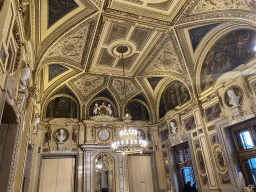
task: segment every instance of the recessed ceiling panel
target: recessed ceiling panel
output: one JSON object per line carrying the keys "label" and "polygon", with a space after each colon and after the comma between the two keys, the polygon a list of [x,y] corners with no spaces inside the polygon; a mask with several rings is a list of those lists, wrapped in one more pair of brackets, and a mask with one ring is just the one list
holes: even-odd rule
{"label": "recessed ceiling panel", "polygon": [[125,39],[125,36],[126,38],[128,31],[129,33],[130,26],[122,24],[114,23],[111,26],[111,27],[106,38],[105,44],[108,44],[115,40],[120,39]]}
{"label": "recessed ceiling panel", "polygon": [[112,66],[115,59],[115,57],[111,56],[108,52],[106,48],[103,48],[100,54],[99,61],[98,60],[97,65],[111,66],[110,67]]}
{"label": "recessed ceiling panel", "polygon": [[110,73],[116,76],[122,76],[122,70],[121,53],[119,53],[117,48],[120,46],[127,46],[127,52],[123,53],[123,59],[127,77],[128,76],[133,76],[136,71],[142,63],[145,56],[154,46],[157,41],[163,33],[163,31],[160,31],[151,27],[148,28],[143,25],[143,27],[136,23],[128,25],[124,24],[124,23],[121,19],[119,23],[117,21],[113,21],[112,18],[107,18],[102,24],[102,30],[97,41],[94,46],[91,56],[87,66],[87,71],[93,73],[101,74],[105,74]]}
{"label": "recessed ceiling panel", "polygon": [[123,64],[124,62],[124,66],[126,70],[129,70],[131,67],[134,61],[135,61],[139,54],[137,53],[135,53],[129,57],[124,58],[122,62],[122,58],[121,60],[120,58],[116,66],[118,68],[123,68]]}
{"label": "recessed ceiling panel", "polygon": [[187,5],[190,1],[186,0],[113,0],[111,3],[110,8],[134,14],[148,17],[150,15],[151,18],[168,21],[168,22],[172,22],[174,18],[178,17],[179,14],[181,14],[181,9],[182,11],[183,7]]}
{"label": "recessed ceiling panel", "polygon": [[133,32],[130,38],[131,41],[134,41],[137,46],[137,50],[141,50],[145,45],[148,39],[152,33],[152,30],[136,27]]}

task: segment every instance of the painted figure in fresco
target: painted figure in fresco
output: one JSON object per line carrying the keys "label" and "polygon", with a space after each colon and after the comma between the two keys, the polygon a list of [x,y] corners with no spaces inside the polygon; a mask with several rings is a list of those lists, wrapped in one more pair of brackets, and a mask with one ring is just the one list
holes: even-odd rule
{"label": "painted figure in fresco", "polygon": [[230,98],[229,104],[233,106],[237,106],[239,104],[240,96],[237,96],[233,90],[234,89],[229,89],[227,92],[227,94]]}
{"label": "painted figure in fresco", "polygon": [[99,108],[98,103],[95,103],[95,107],[93,109],[93,115],[95,116],[99,115]]}
{"label": "painted figure in fresco", "polygon": [[60,98],[55,99],[58,101],[55,102],[56,106],[54,112],[54,117],[59,118],[65,118],[66,116],[66,110],[64,106],[65,106],[65,102],[64,99]]}
{"label": "painted figure in fresco", "polygon": [[165,89],[162,94],[160,101],[159,110],[159,116],[160,118],[165,115],[165,113],[179,105],[181,105],[183,104],[190,99],[189,91],[188,90],[186,86],[182,83],[178,81],[172,81]]}
{"label": "painted figure in fresco", "polygon": [[64,134],[64,130],[62,129],[60,129],[59,132],[59,136],[57,138],[59,142],[63,142],[65,139],[66,137],[62,134]]}
{"label": "painted figure in fresco", "polygon": [[205,59],[201,69],[201,90],[203,91],[208,88],[223,74],[234,69],[240,65],[245,64],[255,56],[255,52],[254,54],[253,49],[255,40],[256,32],[250,30],[242,29],[241,30],[237,30],[229,33],[220,38],[215,44],[209,51]]}
{"label": "painted figure in fresco", "polygon": [[172,133],[175,134],[177,133],[177,128],[174,122],[170,122],[170,126],[172,130]]}
{"label": "painted figure in fresco", "polygon": [[184,84],[182,84],[181,87],[181,103],[183,103],[187,101],[188,99],[189,101],[189,95],[188,90]]}
{"label": "painted figure in fresco", "polygon": [[47,105],[46,117],[57,118],[77,118],[77,106],[76,102],[74,102],[71,98],[63,97],[58,97],[49,102],[48,107]]}
{"label": "painted figure in fresco", "polygon": [[111,104],[108,104],[107,109],[106,107],[107,113],[108,116],[112,116],[112,113]]}

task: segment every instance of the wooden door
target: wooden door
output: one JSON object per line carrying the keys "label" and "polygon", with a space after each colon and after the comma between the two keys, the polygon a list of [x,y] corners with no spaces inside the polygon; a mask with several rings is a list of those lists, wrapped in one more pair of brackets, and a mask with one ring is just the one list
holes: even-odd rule
{"label": "wooden door", "polygon": [[131,192],[154,192],[153,187],[152,172],[150,156],[128,156],[129,184],[129,188]]}

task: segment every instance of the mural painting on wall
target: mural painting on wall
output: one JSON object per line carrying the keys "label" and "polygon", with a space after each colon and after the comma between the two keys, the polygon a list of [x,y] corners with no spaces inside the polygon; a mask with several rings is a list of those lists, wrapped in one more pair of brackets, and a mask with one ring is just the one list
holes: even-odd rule
{"label": "mural painting on wall", "polygon": [[149,116],[147,108],[141,103],[136,101],[131,101],[133,102],[129,102],[127,106],[127,109],[130,114],[132,114],[132,120],[142,120],[147,121],[149,120]]}
{"label": "mural painting on wall", "polygon": [[173,109],[177,106],[179,106],[190,100],[190,97],[189,92],[187,88],[184,84],[179,81],[175,80],[176,81],[173,81],[167,86],[163,92],[160,100],[159,111],[159,116],[160,118],[164,116],[169,110]]}
{"label": "mural painting on wall", "polygon": [[218,168],[220,172],[225,172],[226,170],[226,164],[224,159],[222,150],[219,145],[216,145],[214,148],[214,154],[217,167]]}
{"label": "mural painting on wall", "polygon": [[205,113],[207,122],[213,121],[214,120],[220,118],[220,115],[222,112],[221,108],[219,103],[216,103],[216,104],[206,109],[205,108]]}
{"label": "mural painting on wall", "polygon": [[243,93],[241,89],[237,87],[232,87],[230,88],[226,91],[224,100],[225,100],[226,105],[230,107],[241,104],[243,99]]}
{"label": "mural painting on wall", "polygon": [[49,102],[48,107],[47,105],[46,117],[57,118],[77,118],[78,107],[77,106],[76,102],[71,99],[67,97],[57,97]]}
{"label": "mural painting on wall", "polygon": [[162,142],[168,140],[169,134],[169,133],[168,129],[166,129],[162,131],[161,130],[160,134]]}
{"label": "mural painting on wall", "polygon": [[198,150],[196,155],[197,157],[198,166],[201,173],[204,174],[206,173],[205,163],[204,163],[202,151],[200,150]]}
{"label": "mural painting on wall", "polygon": [[189,131],[190,130],[194,129],[196,126],[195,120],[194,116],[193,116],[186,118],[184,121],[184,123],[185,129]]}
{"label": "mural painting on wall", "polygon": [[242,64],[245,64],[255,56],[255,52],[252,50],[255,45],[256,32],[250,30],[242,29],[241,30],[237,30],[229,33],[220,38],[210,50],[207,54],[201,69],[201,75],[200,79],[201,85],[201,91],[203,91],[210,87],[221,75],[227,72],[232,70]]}

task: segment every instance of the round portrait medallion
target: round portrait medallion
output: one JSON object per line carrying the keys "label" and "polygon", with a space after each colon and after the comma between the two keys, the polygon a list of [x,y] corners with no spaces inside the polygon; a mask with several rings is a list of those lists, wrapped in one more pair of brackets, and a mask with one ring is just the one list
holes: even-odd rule
{"label": "round portrait medallion", "polygon": [[100,140],[105,141],[109,139],[110,135],[109,131],[106,129],[102,129],[98,132],[98,136]]}

